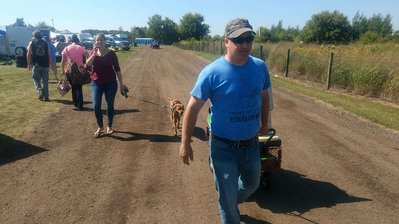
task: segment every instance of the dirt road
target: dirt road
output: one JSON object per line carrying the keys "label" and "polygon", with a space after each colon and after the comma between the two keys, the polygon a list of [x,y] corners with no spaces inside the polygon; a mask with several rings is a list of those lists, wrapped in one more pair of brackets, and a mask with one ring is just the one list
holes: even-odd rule
{"label": "dirt road", "polygon": [[[169,119],[168,97],[177,98],[184,102],[188,102],[189,94],[199,71],[209,62],[174,48],[162,47],[158,50],[143,47],[121,67],[125,82],[130,89],[130,97],[126,99],[118,95],[116,101],[116,115],[114,121],[115,134],[97,139],[92,137],[96,127],[93,112],[88,110],[82,112],[74,111],[71,105],[67,105],[58,113],[47,118],[33,132],[25,136],[23,142],[14,143],[14,147],[7,149],[8,157],[0,160],[0,223],[174,223],[191,223],[206,224],[219,222],[216,195],[211,174],[207,164],[208,149],[204,140],[206,109],[202,110],[193,138],[194,162],[189,166],[183,165],[178,158],[179,137],[173,136],[172,125]],[[399,135],[354,117],[322,103],[274,87],[275,108],[273,112],[273,124],[283,142],[283,170],[273,174],[272,188],[269,192],[259,191],[248,201],[240,206],[243,223],[397,223],[399,206]],[[85,94],[86,108],[91,108],[90,95]]]}

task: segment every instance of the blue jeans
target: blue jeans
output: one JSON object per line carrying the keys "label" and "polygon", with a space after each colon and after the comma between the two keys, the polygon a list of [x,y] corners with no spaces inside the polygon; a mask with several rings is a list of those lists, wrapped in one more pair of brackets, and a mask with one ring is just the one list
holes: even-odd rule
{"label": "blue jeans", "polygon": [[[33,80],[37,91],[42,94],[45,99],[48,99],[49,97],[48,84],[49,73],[49,69],[48,67],[34,66],[33,65],[32,72],[32,78]],[[43,86],[42,87],[41,82],[43,82]]]}
{"label": "blue jeans", "polygon": [[245,149],[239,149],[214,139],[211,139],[210,144],[210,156],[213,167],[214,180],[218,194],[218,198],[221,222],[224,224],[240,224],[240,215],[238,207],[238,204],[245,202],[250,195],[258,188],[260,179],[261,171],[259,147],[259,142]]}
{"label": "blue jeans", "polygon": [[105,95],[106,105],[107,105],[106,110],[108,121],[108,127],[112,127],[113,122],[114,110],[114,102],[117,90],[117,82],[115,79],[114,81],[107,83],[102,84],[98,84],[94,81],[91,82],[91,91],[93,106],[93,108],[97,122],[99,128],[103,128],[103,120],[101,108],[102,97],[103,93]]}

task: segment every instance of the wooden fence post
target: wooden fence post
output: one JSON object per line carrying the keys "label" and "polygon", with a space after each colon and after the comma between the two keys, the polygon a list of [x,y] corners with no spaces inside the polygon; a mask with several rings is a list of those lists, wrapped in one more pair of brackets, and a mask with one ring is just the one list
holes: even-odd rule
{"label": "wooden fence post", "polygon": [[287,50],[286,67],[285,65],[286,68],[285,71],[285,77],[288,77],[289,68],[290,54],[290,49]]}
{"label": "wooden fence post", "polygon": [[332,69],[333,57],[334,53],[330,53],[329,62],[328,68],[327,81],[327,90],[329,90],[330,86],[331,75]]}
{"label": "wooden fence post", "polygon": [[260,44],[260,48],[259,57],[260,59],[264,60],[263,55],[263,48],[262,44]]}

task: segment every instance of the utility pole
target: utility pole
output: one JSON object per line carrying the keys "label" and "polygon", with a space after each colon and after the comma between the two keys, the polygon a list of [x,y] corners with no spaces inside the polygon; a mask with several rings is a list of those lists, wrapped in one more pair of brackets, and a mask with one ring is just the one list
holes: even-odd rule
{"label": "utility pole", "polygon": [[54,28],[54,21],[53,23],[54,19],[51,19],[52,23],[52,27]]}

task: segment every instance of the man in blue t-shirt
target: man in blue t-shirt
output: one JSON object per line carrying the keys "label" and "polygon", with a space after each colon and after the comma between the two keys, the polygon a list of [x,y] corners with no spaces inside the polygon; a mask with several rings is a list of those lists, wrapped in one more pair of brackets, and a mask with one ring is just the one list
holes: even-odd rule
{"label": "man in blue t-shirt", "polygon": [[191,92],[191,96],[186,111],[183,123],[182,138],[179,155],[185,164],[189,164],[189,160],[193,161],[193,151],[190,144],[191,138],[199,112],[202,107],[209,98],[211,103],[210,148],[210,157],[213,168],[215,184],[218,192],[220,215],[222,223],[240,223],[240,216],[237,204],[243,202],[258,188],[261,173],[258,138],[258,134],[263,135],[268,133],[269,101],[269,94],[268,89],[271,85],[267,66],[263,60],[250,56],[255,33],[247,20],[239,18],[231,21],[226,25],[224,42],[227,52],[226,54],[210,64],[202,70],[194,87]]}
{"label": "man in blue t-shirt", "polygon": [[51,40],[50,37],[46,36],[45,35],[44,39],[48,44],[50,52],[51,58],[52,63],[50,64],[50,68],[53,72],[55,77],[55,80],[59,81],[57,74],[57,70],[56,53],[56,49]]}

